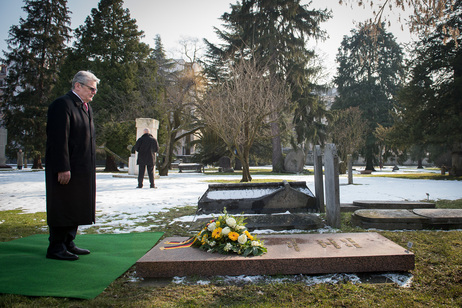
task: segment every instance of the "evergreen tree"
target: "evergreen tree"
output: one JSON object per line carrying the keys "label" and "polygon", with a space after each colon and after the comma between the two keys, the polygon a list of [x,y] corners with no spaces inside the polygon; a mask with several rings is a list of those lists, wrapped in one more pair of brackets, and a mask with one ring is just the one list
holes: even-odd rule
{"label": "evergreen tree", "polygon": [[[243,0],[231,6],[231,13],[224,13],[221,18],[227,31],[215,30],[220,39],[225,43],[218,46],[205,41],[208,47],[209,66],[207,70],[209,76],[218,79],[226,61],[237,56],[247,57],[253,55],[261,60],[262,65],[268,66],[268,73],[273,76],[277,76],[288,84],[293,91],[292,100],[305,105],[311,105],[314,101],[310,95],[313,89],[309,79],[311,72],[306,66],[315,53],[305,48],[308,38],[323,38],[324,34],[320,29],[320,23],[328,19],[331,15],[324,10],[308,10],[308,5],[301,5],[299,0]],[[273,171],[278,172],[283,171],[283,161],[281,143],[282,130],[280,128],[279,115],[273,114],[271,120],[273,162]],[[311,108],[305,106],[298,109],[298,118],[307,116],[306,111],[310,112]]]}
{"label": "evergreen tree", "polygon": [[[129,10],[123,8],[123,0],[101,0],[96,8],[92,8],[91,15],[86,18],[84,25],[75,30],[75,40],[65,72],[70,74],[71,68],[88,69],[101,79],[100,86],[92,104],[95,116],[95,123],[98,128],[97,133],[98,145],[104,145],[111,150],[111,143],[103,137],[110,135],[110,128],[115,129],[114,134],[119,129],[117,125],[106,125],[107,122],[133,121],[140,111],[150,111],[142,117],[147,117],[153,114],[150,105],[155,103],[155,91],[150,85],[156,70],[154,62],[149,59],[151,50],[147,44],[141,42],[143,31],[138,30],[135,19],[131,19]],[[110,163],[114,159],[108,151],[106,163]],[[62,80],[69,80],[69,76],[62,75]],[[135,136],[135,131],[126,133]],[[127,141],[133,138],[122,138]],[[122,156],[124,153],[115,153]]]}
{"label": "evergreen tree", "polygon": [[378,124],[387,127],[391,126],[392,122],[390,112],[395,101],[394,97],[402,84],[403,78],[403,55],[401,47],[397,44],[392,34],[385,31],[383,25],[374,30],[369,27],[362,27],[351,31],[352,35],[343,39],[336,59],[339,64],[334,82],[338,87],[338,94],[331,109],[346,109],[350,107],[359,107],[363,115],[363,120],[367,123],[368,129],[366,144],[361,153],[366,158],[366,170],[373,170],[379,150],[376,137],[373,133]]}
{"label": "evergreen tree", "polygon": [[66,44],[70,38],[69,34],[70,30],[69,25],[70,21],[67,0],[26,0],[23,8],[27,14],[27,19],[21,18],[19,24],[11,27],[9,31],[8,46],[8,51],[4,52],[4,62],[8,68],[8,72],[4,94],[4,103],[2,107],[3,118],[9,134],[10,148],[24,148],[26,154],[32,155],[35,159],[32,168],[42,169],[41,158],[44,153],[46,140],[46,115],[48,106],[53,98],[51,94],[64,58]]}
{"label": "evergreen tree", "polygon": [[[415,47],[410,66],[410,81],[399,95],[399,103],[395,112],[396,119],[395,124],[391,132],[393,139],[400,144],[414,145],[428,149],[449,150],[452,154],[452,173],[456,175],[462,175],[462,123],[461,119],[462,111],[462,38],[460,34],[462,30],[462,1],[458,0],[452,5],[447,5],[445,11],[446,20],[438,24],[430,35],[423,35],[421,40]],[[450,28],[455,29],[459,34],[456,38],[446,30]]]}
{"label": "evergreen tree", "polygon": [[123,0],[101,0],[96,8],[92,9],[91,15],[87,17],[85,24],[76,29],[75,34],[76,40],[73,51],[82,66],[87,67],[95,73],[101,80],[100,88],[93,104],[94,109],[97,114],[97,120],[111,118],[119,119],[124,117],[124,112],[137,98],[139,94],[136,81],[139,65],[148,59],[150,52],[149,46],[141,41],[143,31],[138,30],[135,19],[131,19],[129,10],[123,8]]}

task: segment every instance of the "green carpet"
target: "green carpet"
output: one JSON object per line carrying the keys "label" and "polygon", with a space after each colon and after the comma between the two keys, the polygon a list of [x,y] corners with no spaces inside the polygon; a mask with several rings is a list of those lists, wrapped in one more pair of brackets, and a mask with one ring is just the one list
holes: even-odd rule
{"label": "green carpet", "polygon": [[45,258],[48,242],[48,235],[35,235],[7,242],[0,242],[0,293],[18,294],[29,296],[46,296],[91,299],[99,295],[107,286],[130,268],[141,257],[154,246],[164,233],[158,232],[148,232],[144,233],[116,234],[100,234],[78,235],[76,239],[76,246],[92,250],[90,255],[81,255],[79,260],[73,261],[54,260]]}

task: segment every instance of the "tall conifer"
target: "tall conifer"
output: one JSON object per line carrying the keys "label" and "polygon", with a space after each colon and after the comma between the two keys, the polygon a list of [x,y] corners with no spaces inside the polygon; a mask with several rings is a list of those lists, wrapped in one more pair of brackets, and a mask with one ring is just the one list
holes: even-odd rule
{"label": "tall conifer", "polygon": [[384,30],[385,25],[381,24],[376,33],[366,26],[351,31],[352,35],[343,39],[337,57],[338,67],[336,76],[334,80],[338,87],[338,94],[332,107],[334,109],[346,109],[350,107],[359,107],[368,126],[368,133],[365,146],[361,153],[366,160],[366,170],[373,170],[379,153],[377,139],[373,133],[378,125],[389,127],[392,123],[390,112],[395,101],[395,97],[403,82],[403,53],[401,47],[397,44],[393,35]]}
{"label": "tall conifer", "polygon": [[[263,65],[268,65],[270,74],[278,77],[289,84],[293,93],[293,101],[307,103],[314,102],[309,96],[313,88],[310,82],[310,70],[307,63],[314,55],[313,51],[306,48],[308,39],[321,39],[326,35],[320,28],[320,23],[327,20],[331,15],[325,10],[309,10],[307,5],[301,5],[299,0],[242,0],[231,6],[231,12],[222,15],[225,30],[214,29],[218,36],[224,43],[219,46],[206,41],[211,66],[207,69],[210,76],[217,77],[224,60],[240,55],[248,56],[252,54],[259,58]],[[272,157],[273,171],[278,172],[283,171],[283,161],[281,145],[281,132],[280,125],[277,121],[277,116],[273,115],[272,131],[273,159]],[[299,110],[308,110],[311,108],[300,108]]]}
{"label": "tall conifer", "polygon": [[7,85],[5,90],[4,103],[2,107],[3,116],[8,132],[9,145],[10,149],[24,148],[26,154],[34,156],[34,163],[32,168],[42,168],[41,159],[45,149],[46,133],[46,117],[47,107],[53,98],[51,94],[60,68],[65,57],[66,45],[70,38],[69,34],[70,30],[69,25],[70,21],[67,0],[26,0],[23,8],[27,14],[26,19],[21,18],[18,25],[14,25],[9,29],[8,51],[4,51],[4,62],[8,67],[8,74],[6,80]]}

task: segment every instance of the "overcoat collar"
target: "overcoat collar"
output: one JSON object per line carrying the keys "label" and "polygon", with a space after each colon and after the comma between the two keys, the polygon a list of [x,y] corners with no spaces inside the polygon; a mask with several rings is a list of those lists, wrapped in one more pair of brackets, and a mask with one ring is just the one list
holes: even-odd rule
{"label": "overcoat collar", "polygon": [[84,105],[82,101],[79,96],[77,96],[72,90],[67,93],[67,94],[72,100],[77,107],[82,109],[85,113],[88,113],[84,106],[82,105]]}

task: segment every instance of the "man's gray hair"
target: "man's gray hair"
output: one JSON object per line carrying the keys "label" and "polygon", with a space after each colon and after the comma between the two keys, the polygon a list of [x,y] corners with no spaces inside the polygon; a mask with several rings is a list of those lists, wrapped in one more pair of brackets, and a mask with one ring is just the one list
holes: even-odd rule
{"label": "man's gray hair", "polygon": [[90,81],[94,81],[98,84],[100,81],[92,72],[88,71],[79,71],[74,77],[72,81],[72,89],[74,89],[76,83],[86,84],[87,83]]}

